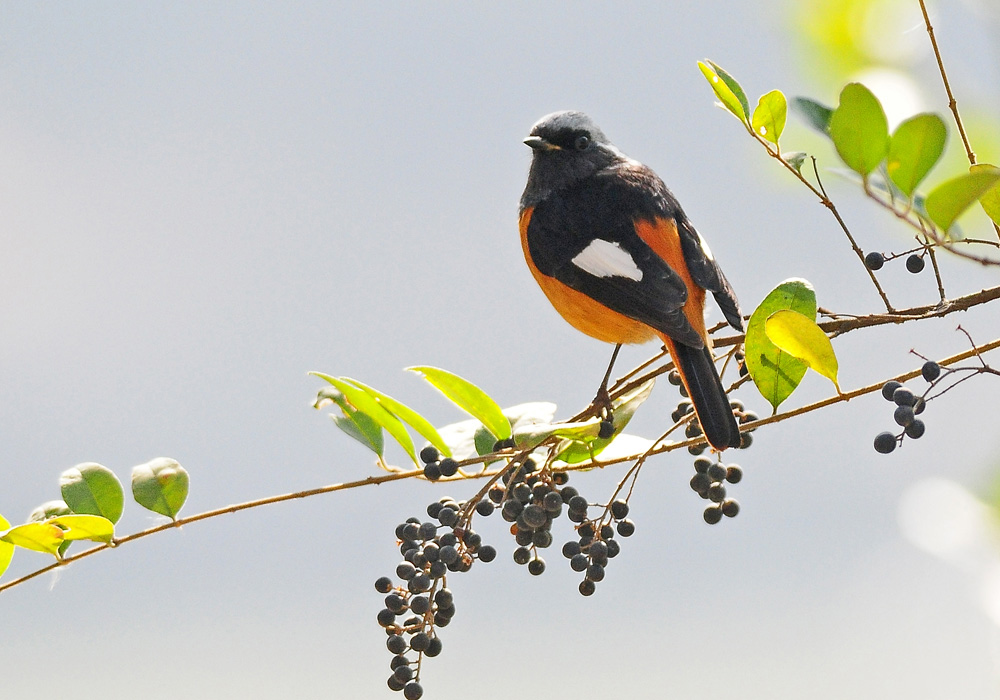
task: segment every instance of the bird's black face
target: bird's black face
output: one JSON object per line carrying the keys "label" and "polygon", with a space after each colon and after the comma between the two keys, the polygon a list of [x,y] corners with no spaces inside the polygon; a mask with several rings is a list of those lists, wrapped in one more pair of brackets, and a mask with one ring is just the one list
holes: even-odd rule
{"label": "bird's black face", "polygon": [[526,189],[522,199],[522,205],[536,203],[550,192],[570,186],[623,159],[622,155],[608,140],[600,129],[583,112],[567,111],[547,115],[536,123],[524,143],[533,149],[532,164]]}

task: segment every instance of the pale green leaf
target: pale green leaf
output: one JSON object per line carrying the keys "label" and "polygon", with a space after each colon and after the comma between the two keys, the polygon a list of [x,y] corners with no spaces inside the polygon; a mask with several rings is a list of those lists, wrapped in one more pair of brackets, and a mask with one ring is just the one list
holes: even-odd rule
{"label": "pale green leaf", "polygon": [[412,427],[444,456],[451,456],[450,450],[431,423],[413,409],[393,398],[359,381],[344,376],[343,379],[359,387],[370,395],[391,413]]}
{"label": "pale green leaf", "polygon": [[467,380],[446,370],[427,366],[414,366],[406,369],[419,374],[446,397],[463,410],[478,420],[498,439],[507,439],[512,435],[510,423],[494,400],[481,389]]}
{"label": "pale green leaf", "polygon": [[[995,224],[1000,225],[1000,184],[997,184],[985,192],[979,199],[981,205],[986,213]],[[979,164],[971,167],[970,171],[974,173],[979,172],[988,171],[987,169],[997,167],[987,164]]]}
{"label": "pale green leaf", "polygon": [[1000,182],[1000,168],[990,165],[979,165],[968,173],[944,182],[927,194],[925,201],[925,208],[930,218],[942,231],[947,232],[958,217],[968,208],[984,195],[991,194],[992,189]]}
{"label": "pale green leaf", "polygon": [[57,557],[59,548],[64,541],[63,530],[49,521],[44,522],[33,522],[13,527],[0,534],[0,540],[9,544],[31,550],[50,554]]}
{"label": "pale green leaf", "polygon": [[186,470],[175,460],[168,458],[157,458],[133,468],[131,478],[131,484],[133,496],[137,503],[147,509],[175,520],[177,515],[185,503],[189,490],[189,476]]}
{"label": "pale green leaf", "polygon": [[714,67],[708,63],[699,61],[698,66],[723,106],[741,121],[746,123],[747,119],[748,108],[744,108],[740,99]]}
{"label": "pale green leaf", "polygon": [[776,311],[790,309],[815,319],[817,308],[815,291],[808,281],[800,279],[789,279],[779,285],[767,295],[750,317],[745,338],[745,362],[752,380],[762,395],[772,406],[774,410],[793,392],[800,382],[808,367],[806,363],[782,351],[767,337],[764,326],[766,319]]}
{"label": "pale green leaf", "polygon": [[122,514],[124,505],[124,490],[117,476],[108,468],[96,463],[82,463],[61,473],[59,481],[63,500],[74,513],[102,516],[114,523],[118,522]]}
{"label": "pale green leaf", "polygon": [[813,319],[796,311],[788,310],[781,310],[770,315],[765,322],[765,331],[770,340],[782,350],[806,362],[812,369],[830,380],[840,392],[837,376],[838,372],[838,362],[830,340]]}
{"label": "pale green leaf", "polygon": [[48,521],[64,529],[63,538],[68,541],[85,540],[108,543],[114,538],[114,524],[110,519],[95,515],[71,514],[56,517]]}
{"label": "pale green leaf", "polygon": [[891,137],[886,167],[890,179],[907,197],[911,196],[916,188],[938,161],[943,153],[947,137],[947,129],[942,119],[935,114],[920,114],[906,120],[899,125]]}
{"label": "pale green leaf", "polygon": [[773,90],[760,97],[759,101],[753,113],[752,126],[755,132],[763,138],[772,143],[777,144],[786,122],[787,114],[787,101],[781,90]]}
{"label": "pale green leaf", "polygon": [[849,167],[866,178],[885,158],[889,148],[888,122],[884,111],[879,101],[869,89],[859,83],[849,83],[841,92],[839,105],[830,118],[829,133],[840,156]]}

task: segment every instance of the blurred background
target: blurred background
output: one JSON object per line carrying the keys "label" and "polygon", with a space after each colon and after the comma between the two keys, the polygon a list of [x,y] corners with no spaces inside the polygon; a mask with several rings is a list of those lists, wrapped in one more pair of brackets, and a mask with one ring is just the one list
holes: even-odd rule
{"label": "blurred background", "polygon": [[[404,366],[430,363],[469,377],[505,405],[548,399],[568,418],[591,399],[611,349],[572,330],[550,307],[523,265],[515,214],[530,156],[521,141],[539,116],[566,107],[587,111],[622,150],[654,168],[671,187],[720,260],[747,313],[782,279],[801,276],[814,283],[821,306],[844,313],[877,313],[880,300],[832,217],[782,171],[714,101],[695,61],[710,57],[738,78],[752,98],[775,88],[835,105],[842,84],[861,78],[881,97],[893,123],[918,111],[946,112],[947,105],[915,0],[708,0],[698,3],[253,3],[0,3],[0,395],[0,513],[16,524],[41,502],[58,497],[58,474],[79,462],[100,461],[127,482],[131,467],[160,455],[176,458],[192,475],[186,513],[375,474],[372,455],[309,406],[321,384],[307,370],[357,377],[418,408],[439,425],[464,417]],[[995,377],[966,383],[928,405],[926,436],[885,457],[871,449],[875,433],[893,428],[891,409],[877,394],[760,430],[751,449],[731,456],[745,469],[739,517],[709,528],[702,520],[703,503],[689,488],[691,456],[673,452],[646,465],[631,503],[637,528],[590,599],[554,546],[546,573],[536,580],[509,558],[514,545],[497,518],[479,527],[501,556],[449,581],[459,614],[441,634],[445,651],[424,666],[425,698],[509,697],[512,692],[634,697],[992,698],[1000,691],[1000,588],[988,493],[998,465]],[[382,604],[371,583],[396,567],[393,527],[441,496],[468,497],[480,485],[399,482],[216,518],[99,555],[0,594],[5,698],[68,691],[78,698],[386,698],[389,655],[374,617]],[[1000,161],[1000,12],[992,0],[930,5],[955,92],[982,163]],[[968,348],[958,322],[982,343],[998,332],[996,307],[935,321],[854,333],[835,341],[845,390],[920,366],[910,350],[941,358]],[[829,146],[791,114],[782,147],[817,153],[827,187],[864,249],[898,253],[913,246],[909,232],[830,171],[838,166]],[[898,260],[879,275],[898,307],[936,302],[931,270],[911,276]],[[998,272],[948,258],[941,265],[950,297],[997,284]],[[629,430],[655,437],[678,397],[663,381]],[[608,495],[622,471],[574,475],[571,481],[593,500]],[[806,404],[831,393],[827,381],[811,373],[784,407]],[[950,120],[950,157],[930,181],[961,173],[964,159]],[[4,581],[49,563],[46,556],[19,550]],[[159,521],[128,503],[118,533],[135,532]],[[627,348],[620,366],[639,363],[657,348]],[[763,415],[768,404],[748,386],[738,396]],[[975,212],[961,222],[967,232],[992,235]]]}

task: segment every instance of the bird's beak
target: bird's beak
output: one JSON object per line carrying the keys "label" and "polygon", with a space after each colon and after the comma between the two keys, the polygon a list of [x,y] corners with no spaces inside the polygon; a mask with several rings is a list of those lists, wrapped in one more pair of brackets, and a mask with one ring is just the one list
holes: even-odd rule
{"label": "bird's beak", "polygon": [[560,147],[539,136],[533,135],[524,139],[524,143],[534,150],[539,151],[543,151],[560,150]]}

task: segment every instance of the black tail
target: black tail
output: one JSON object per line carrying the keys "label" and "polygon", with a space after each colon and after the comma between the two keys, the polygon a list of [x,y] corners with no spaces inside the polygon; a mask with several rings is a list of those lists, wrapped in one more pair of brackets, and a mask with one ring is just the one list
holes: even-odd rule
{"label": "black tail", "polygon": [[711,350],[706,346],[700,349],[696,349],[674,342],[671,347],[673,358],[681,375],[704,433],[709,443],[718,450],[739,446],[741,441],[739,428],[712,357]]}

